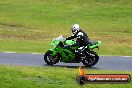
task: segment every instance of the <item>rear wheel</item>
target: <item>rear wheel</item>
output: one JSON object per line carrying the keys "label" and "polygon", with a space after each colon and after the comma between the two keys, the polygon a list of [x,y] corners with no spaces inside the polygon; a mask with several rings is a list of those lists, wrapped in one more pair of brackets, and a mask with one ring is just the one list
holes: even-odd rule
{"label": "rear wheel", "polygon": [[57,54],[53,56],[52,55],[52,51],[47,51],[44,56],[44,61],[49,65],[53,65],[59,62],[59,56]]}
{"label": "rear wheel", "polygon": [[87,52],[86,54],[86,58],[83,59],[82,62],[86,67],[91,67],[95,65],[98,61],[99,60],[99,56],[93,51],[88,52],[90,53]]}

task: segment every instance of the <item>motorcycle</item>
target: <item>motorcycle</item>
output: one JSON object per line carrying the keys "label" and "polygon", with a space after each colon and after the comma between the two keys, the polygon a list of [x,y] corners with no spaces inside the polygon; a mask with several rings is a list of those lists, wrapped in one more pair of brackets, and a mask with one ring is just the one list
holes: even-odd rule
{"label": "motorcycle", "polygon": [[51,43],[52,46],[53,44],[54,48],[50,49],[45,53],[44,57],[44,61],[49,65],[53,65],[59,62],[60,60],[60,62],[71,63],[78,63],[82,62],[86,67],[91,67],[93,66],[98,62],[99,58],[98,54],[94,51],[95,48],[99,48],[99,46],[101,43],[101,41],[90,41],[86,49],[84,50],[82,50],[84,51],[78,54],[80,55],[76,55],[74,52],[75,50],[79,48],[79,46],[71,47],[67,47],[69,46],[76,43],[76,40],[66,40],[65,42],[65,37],[64,39],[62,35],[57,38],[54,38]]}

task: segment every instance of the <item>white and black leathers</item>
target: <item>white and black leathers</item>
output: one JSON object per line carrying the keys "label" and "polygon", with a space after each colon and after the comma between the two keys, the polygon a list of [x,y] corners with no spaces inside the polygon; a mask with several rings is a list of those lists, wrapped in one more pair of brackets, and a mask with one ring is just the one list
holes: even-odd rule
{"label": "white and black leathers", "polygon": [[89,43],[89,39],[86,33],[80,29],[77,33],[72,35],[72,36],[67,37],[66,40],[70,40],[76,38],[77,40],[76,39],[76,44],[71,45],[71,48],[73,46],[77,46],[78,45],[79,46],[78,50],[74,51],[76,52],[80,52],[84,50],[84,49],[88,47],[87,46]]}

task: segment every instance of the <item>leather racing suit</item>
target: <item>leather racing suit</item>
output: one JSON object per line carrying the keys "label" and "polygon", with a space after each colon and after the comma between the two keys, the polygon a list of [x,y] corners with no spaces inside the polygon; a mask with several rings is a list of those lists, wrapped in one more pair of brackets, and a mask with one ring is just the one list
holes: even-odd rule
{"label": "leather racing suit", "polygon": [[89,39],[86,33],[80,29],[77,33],[72,35],[72,36],[67,37],[66,40],[70,40],[76,38],[76,44],[71,45],[71,47],[74,46],[79,46],[79,47],[76,51],[75,49],[75,53],[80,54],[84,49],[85,51],[85,47],[86,49],[89,43]]}

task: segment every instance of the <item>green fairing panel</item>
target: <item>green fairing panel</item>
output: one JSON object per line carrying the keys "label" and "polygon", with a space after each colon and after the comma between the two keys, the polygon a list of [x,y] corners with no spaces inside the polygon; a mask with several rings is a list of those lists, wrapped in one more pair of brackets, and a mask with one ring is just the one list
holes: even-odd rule
{"label": "green fairing panel", "polygon": [[[75,55],[70,51],[66,49],[62,49],[60,52],[62,57],[62,61],[66,62],[67,63],[72,61],[73,58],[74,60]],[[67,53],[67,54],[66,55],[66,53]]]}
{"label": "green fairing panel", "polygon": [[[54,56],[57,52],[61,52],[60,53],[62,57],[62,61],[66,62],[68,62],[66,63],[71,62],[72,58],[73,60],[75,56],[74,55],[72,52],[66,49],[56,48],[52,48],[54,49],[49,49],[49,51],[52,51],[52,56]],[[64,53],[65,52],[67,52],[68,56]],[[70,56],[70,60],[69,58]]]}
{"label": "green fairing panel", "polygon": [[53,49],[49,49],[49,51],[52,51],[52,56],[54,56],[57,52],[54,47]]}
{"label": "green fairing panel", "polygon": [[55,45],[55,46],[59,44],[60,41],[58,41],[54,38],[51,43],[51,45]]}
{"label": "green fairing panel", "polygon": [[89,44],[89,47],[90,49],[94,49],[95,48],[101,44],[101,41],[98,41],[98,43],[94,45],[90,46]]}
{"label": "green fairing panel", "polygon": [[77,42],[74,40],[66,40],[65,44],[70,45],[75,44]]}

